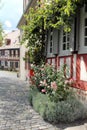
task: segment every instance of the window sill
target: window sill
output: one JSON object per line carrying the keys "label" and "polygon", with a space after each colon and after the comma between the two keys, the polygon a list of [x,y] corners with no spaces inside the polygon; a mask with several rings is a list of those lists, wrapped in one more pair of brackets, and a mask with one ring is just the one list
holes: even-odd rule
{"label": "window sill", "polygon": [[59,54],[59,56],[67,56],[72,55],[70,51],[69,50],[67,51],[61,51]]}

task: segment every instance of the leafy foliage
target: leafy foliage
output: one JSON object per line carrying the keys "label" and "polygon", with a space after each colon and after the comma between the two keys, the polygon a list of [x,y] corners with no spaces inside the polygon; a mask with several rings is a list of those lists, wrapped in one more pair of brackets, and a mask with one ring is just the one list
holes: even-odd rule
{"label": "leafy foliage", "polygon": [[56,103],[52,103],[52,101],[49,105],[48,103],[46,110],[45,108],[45,114],[44,119],[50,121],[48,122],[52,122],[57,123],[61,121],[62,122],[67,122],[65,123],[70,122],[72,122],[76,120],[86,118],[87,116],[87,111],[84,107],[79,101],[74,98],[70,97],[70,99],[68,99],[65,101],[58,102]]}
{"label": "leafy foliage", "polygon": [[[81,120],[85,118],[87,118],[87,110],[76,98],[71,96],[72,95],[68,95],[67,99],[65,101],[61,101],[55,102],[50,101],[48,95],[42,94],[41,93],[34,89],[30,89],[29,94],[29,99],[31,102],[31,104],[36,111],[47,121],[54,123],[64,122],[68,123],[66,122],[72,122],[76,120],[80,120],[79,119]],[[33,100],[30,100],[31,99]]]}
{"label": "leafy foliage", "polygon": [[72,92],[70,88],[70,86],[71,86],[73,82],[72,83],[72,79],[68,81],[64,75],[64,71],[63,67],[62,70],[56,70],[52,65],[46,64],[47,65],[42,64],[42,66],[33,66],[34,72],[34,77],[33,75],[32,80],[33,82],[40,92],[44,93],[48,95],[51,101],[57,102],[59,101],[66,100],[68,95],[71,94],[72,94]]}
{"label": "leafy foliage", "polygon": [[33,65],[32,68],[34,70],[34,74],[32,78],[33,84],[30,85],[29,98],[30,103],[37,112],[46,120],[50,122],[52,122],[57,123],[61,121],[62,122],[72,122],[76,120],[81,119],[87,118],[87,109],[76,99],[75,94],[71,91],[70,87],[73,83],[72,78],[71,80],[67,80],[65,76],[64,77],[65,66],[60,70],[56,70],[52,65],[46,64],[42,64],[41,66],[39,65]]}
{"label": "leafy foliage", "polygon": [[26,41],[27,39],[27,46],[29,46],[29,55],[32,63],[33,61],[37,64],[39,64],[42,58],[44,61],[45,57],[44,55],[45,43],[46,42],[45,39],[46,31],[50,29],[48,28],[55,28],[60,29],[62,25],[63,28],[64,26],[64,30],[69,32],[71,29],[72,18],[73,18],[77,11],[79,3],[83,2],[85,1],[79,0],[51,0],[48,2],[41,3],[41,6],[39,7],[31,8],[30,7],[29,12],[26,16],[25,14],[26,22],[27,24],[22,27],[24,31],[23,41]]}
{"label": "leafy foliage", "polygon": [[33,62],[33,61],[37,64],[39,64],[42,58],[43,60],[44,56],[44,48],[45,44],[44,42],[45,38],[44,40],[45,32],[43,24],[44,26],[44,10],[41,8],[37,8],[36,10],[32,8],[30,8],[29,13],[29,14],[25,16],[27,21],[27,25],[25,26],[23,26],[24,34],[23,41],[28,40],[28,42],[27,46],[29,46],[29,54],[31,62]]}

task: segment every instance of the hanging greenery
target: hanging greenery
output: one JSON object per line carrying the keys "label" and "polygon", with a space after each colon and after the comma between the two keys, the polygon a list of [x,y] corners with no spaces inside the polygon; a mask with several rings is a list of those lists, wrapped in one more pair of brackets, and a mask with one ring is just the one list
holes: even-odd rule
{"label": "hanging greenery", "polygon": [[27,46],[29,46],[29,54],[31,62],[36,62],[34,63],[39,64],[42,59],[45,59],[43,52],[44,54],[44,45],[45,47],[44,40],[45,33],[44,24],[44,14],[45,16],[44,12],[45,12],[43,8],[35,8],[37,9],[30,8],[29,13],[30,14],[26,15],[25,16],[27,23],[27,25],[25,25],[22,27],[24,31],[23,41],[27,40],[28,42],[27,41]]}
{"label": "hanging greenery", "polygon": [[62,25],[64,28],[64,30],[69,32],[71,30],[71,26],[72,20],[76,13],[78,8],[78,5],[83,3],[85,1],[83,0],[49,0],[49,2],[44,2],[40,7],[32,8],[29,9],[29,12],[26,16],[25,14],[26,22],[27,24],[22,27],[22,28],[24,31],[23,41],[27,40],[29,42],[27,42],[28,44],[27,45],[29,48],[30,59],[32,59],[31,62],[33,62],[33,61],[37,64],[39,64],[42,59],[45,59],[44,55],[45,39],[45,35],[46,30],[49,30],[49,28],[55,28],[60,29]]}

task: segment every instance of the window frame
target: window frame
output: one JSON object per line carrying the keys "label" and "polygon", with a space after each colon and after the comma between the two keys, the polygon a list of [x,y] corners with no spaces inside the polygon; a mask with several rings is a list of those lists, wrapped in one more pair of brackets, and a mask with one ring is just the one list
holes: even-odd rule
{"label": "window frame", "polygon": [[[66,32],[63,31],[62,42],[62,50],[65,51],[70,49],[70,33]],[[68,39],[69,37],[69,41]],[[68,46],[68,44],[69,44],[69,45]],[[64,45],[64,46],[63,47],[63,45]]]}
{"label": "window frame", "polygon": [[84,18],[84,46],[87,46],[87,40],[86,42],[87,38],[87,26],[85,21],[87,21],[87,18]]}
{"label": "window frame", "polygon": [[[64,41],[63,43],[63,40],[64,36],[65,36],[65,37],[66,40],[68,35],[67,34],[69,33],[64,32],[64,31],[62,27],[60,30],[59,43],[59,56],[62,56],[71,55],[70,47],[71,41],[70,42],[71,36],[71,31],[69,34],[69,49],[67,49],[67,43],[67,39],[65,43]],[[66,49],[63,49],[63,47],[64,43],[66,44],[66,48],[65,46]],[[67,35],[64,35],[63,34],[64,33]]]}
{"label": "window frame", "polygon": [[15,67],[18,68],[19,66],[18,62],[16,60],[15,65]]}
{"label": "window frame", "polygon": [[52,28],[51,27],[48,31],[47,38],[47,54],[46,54],[48,59],[48,56],[50,58],[51,57],[55,57],[54,53],[53,52],[54,43],[53,39],[54,35],[53,37],[54,33],[54,29]]}

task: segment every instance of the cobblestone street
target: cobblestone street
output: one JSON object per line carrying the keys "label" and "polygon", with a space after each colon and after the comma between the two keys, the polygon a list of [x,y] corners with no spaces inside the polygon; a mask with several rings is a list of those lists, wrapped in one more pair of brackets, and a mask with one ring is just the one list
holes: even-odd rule
{"label": "cobblestone street", "polygon": [[28,92],[29,88],[27,83],[25,81],[21,81],[18,77],[17,79],[16,73],[0,71],[0,130],[61,130],[46,122],[40,117],[38,113],[35,112],[29,104],[28,99]]}

